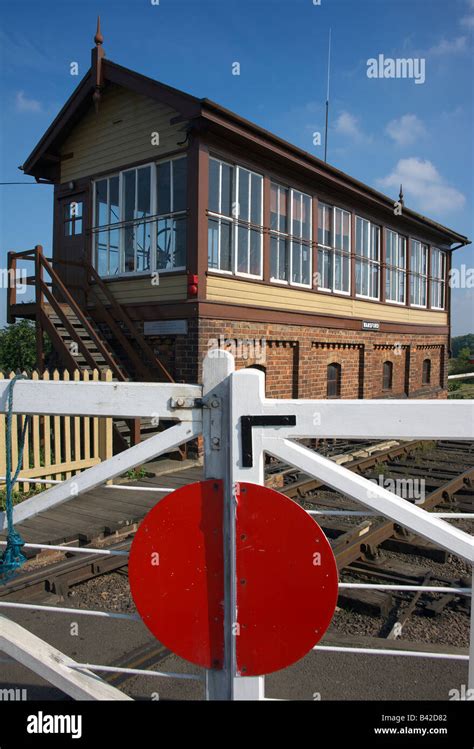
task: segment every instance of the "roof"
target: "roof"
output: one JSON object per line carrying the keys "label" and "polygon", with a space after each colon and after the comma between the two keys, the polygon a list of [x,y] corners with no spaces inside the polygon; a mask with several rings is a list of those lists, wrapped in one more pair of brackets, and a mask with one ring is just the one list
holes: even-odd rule
{"label": "roof", "polygon": [[[183,119],[199,122],[200,126],[224,132],[232,132],[233,136],[247,142],[251,141],[255,147],[271,152],[279,158],[291,161],[299,168],[308,170],[325,183],[335,186],[387,210],[393,211],[394,200],[382,193],[248,120],[207,98],[200,99],[175,88],[171,87],[104,58],[101,62],[102,68],[101,73],[103,84],[114,83],[165,103],[179,112]],[[93,64],[24,163],[22,171],[39,179],[53,177],[60,161],[59,146],[92,103],[92,94],[97,90],[95,70]],[[461,246],[471,243],[467,237],[403,205],[403,217],[443,236],[448,243],[457,243]]]}

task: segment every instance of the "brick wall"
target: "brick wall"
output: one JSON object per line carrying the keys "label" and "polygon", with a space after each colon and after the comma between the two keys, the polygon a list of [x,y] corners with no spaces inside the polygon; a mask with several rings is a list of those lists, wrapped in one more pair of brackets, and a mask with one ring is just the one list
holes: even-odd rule
{"label": "brick wall", "polygon": [[[325,398],[327,394],[327,365],[339,362],[342,371],[341,398],[382,398],[391,397],[446,398],[447,373],[446,368],[448,340],[446,336],[427,336],[360,331],[351,331],[260,323],[232,322],[207,319],[200,319],[197,345],[188,340],[190,351],[198,350],[197,379],[201,379],[203,359],[210,347],[222,346],[236,355],[236,368],[258,366],[266,371],[266,393],[268,397]],[[386,360],[393,363],[393,382],[391,390],[383,390],[383,365]],[[431,361],[431,384],[422,386],[422,361],[428,357]]]}

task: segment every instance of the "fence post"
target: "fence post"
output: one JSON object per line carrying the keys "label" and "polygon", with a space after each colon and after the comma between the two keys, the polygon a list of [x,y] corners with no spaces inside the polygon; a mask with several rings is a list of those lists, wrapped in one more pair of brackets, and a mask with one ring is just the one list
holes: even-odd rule
{"label": "fence post", "polygon": [[208,407],[203,408],[204,479],[222,479],[224,486],[223,540],[224,546],[224,661],[222,670],[213,669],[206,671],[206,700],[232,700],[233,663],[232,654],[232,625],[234,619],[231,606],[231,574],[230,541],[231,532],[230,523],[230,514],[232,498],[232,483],[230,475],[229,430],[230,376],[234,369],[234,359],[226,352],[218,350],[215,356],[206,356],[203,363],[203,398],[209,399]]}
{"label": "fence post", "polygon": [[233,356],[222,350],[217,350],[205,358],[203,366],[203,396],[206,402],[203,414],[203,429],[205,460],[204,477],[224,480],[224,488],[224,668],[220,670],[210,670],[206,672],[206,699],[225,700],[258,700],[264,697],[264,677],[241,677],[236,675],[235,643],[238,636],[238,617],[236,603],[235,515],[236,502],[238,498],[238,483],[243,480],[263,484],[263,453],[257,458],[253,469],[243,469],[241,465],[240,430],[240,414],[257,412],[259,395],[264,391],[264,374],[255,370],[235,373]]}
{"label": "fence post", "polygon": [[[0,416],[0,476],[5,476],[6,474],[6,418],[3,412]],[[4,380],[4,376],[3,372],[0,372],[0,380]]]}
{"label": "fence post", "polygon": [[[113,456],[113,430],[112,419],[110,416],[105,418],[100,418],[99,423],[99,457],[101,461],[105,461]],[[112,382],[112,371],[109,369],[102,373],[102,380],[108,382]]]}
{"label": "fence post", "polygon": [[[234,494],[234,502],[238,503],[239,489],[239,483],[245,481],[264,486],[264,455],[260,433],[258,429],[252,429],[253,455],[253,465],[249,467],[242,467],[241,416],[248,415],[255,415],[260,413],[260,405],[265,397],[265,374],[257,369],[243,369],[234,373],[231,378],[230,399],[230,427],[228,432],[230,445],[231,477]],[[235,663],[234,659],[233,700],[264,700],[264,677],[250,677],[236,676]],[[234,608],[236,626],[238,622],[236,602],[236,593],[234,592]],[[236,581],[235,554],[234,550],[233,562],[234,560],[233,580]],[[235,511],[233,517],[235,523]]]}

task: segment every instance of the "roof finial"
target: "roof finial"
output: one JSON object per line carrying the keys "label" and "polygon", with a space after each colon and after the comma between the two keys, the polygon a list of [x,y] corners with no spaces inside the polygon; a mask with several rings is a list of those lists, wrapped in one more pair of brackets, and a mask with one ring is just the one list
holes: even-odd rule
{"label": "roof finial", "polygon": [[404,205],[404,199],[403,188],[402,184],[400,184],[399,201],[401,205]]}
{"label": "roof finial", "polygon": [[96,33],[94,37],[94,41],[96,45],[97,46],[98,46],[102,45],[104,40],[101,32],[100,21],[100,16],[98,16],[97,19],[97,28]]}

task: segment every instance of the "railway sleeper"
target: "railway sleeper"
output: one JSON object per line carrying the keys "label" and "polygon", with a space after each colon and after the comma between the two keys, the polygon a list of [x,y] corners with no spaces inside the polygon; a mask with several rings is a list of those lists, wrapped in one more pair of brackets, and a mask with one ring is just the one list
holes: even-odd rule
{"label": "railway sleeper", "polygon": [[338,602],[338,606],[352,610],[362,614],[367,614],[376,617],[388,617],[393,607],[392,594],[379,591],[345,589],[339,593]]}

